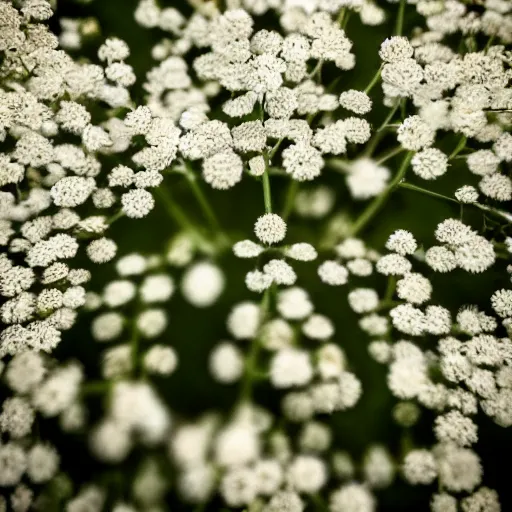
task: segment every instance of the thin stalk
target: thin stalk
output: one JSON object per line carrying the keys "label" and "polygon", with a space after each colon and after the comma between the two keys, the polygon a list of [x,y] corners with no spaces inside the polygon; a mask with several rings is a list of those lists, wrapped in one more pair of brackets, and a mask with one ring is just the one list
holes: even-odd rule
{"label": "thin stalk", "polygon": [[272,161],[273,158],[284,140],[285,139],[279,139],[278,142],[277,142],[269,153],[268,156],[268,165],[270,165]]}
{"label": "thin stalk", "polygon": [[124,216],[124,212],[121,210],[118,211],[118,212],[114,214],[109,218],[108,218],[106,222],[110,225],[112,224]]}
{"label": "thin stalk", "polygon": [[385,203],[393,191],[399,184],[405,175],[412,157],[414,153],[409,151],[405,156],[397,173],[393,179],[388,185],[384,191],[371,202],[355,222],[350,232],[350,236],[354,236],[360,232],[373,218],[375,215]]}
{"label": "thin stalk", "polygon": [[406,150],[403,147],[399,146],[387,152],[376,158],[376,163],[378,164],[382,164],[393,157],[402,152]]}
{"label": "thin stalk", "polygon": [[369,93],[378,82],[381,76],[383,65],[381,65],[376,73],[373,77],[370,82],[367,86],[364,91],[367,95]]}
{"label": "thin stalk", "polygon": [[132,363],[132,371],[135,376],[137,373],[139,350],[140,334],[136,324],[136,320],[134,318],[132,328],[132,334],[130,342],[131,355]]}
{"label": "thin stalk", "polygon": [[399,184],[399,187],[411,190],[425,194],[436,198],[455,203],[460,203],[455,199],[429,190],[407,182],[403,182]]}
{"label": "thin stalk", "polygon": [[196,229],[185,213],[174,201],[171,196],[169,191],[158,187],[156,191],[165,207],[168,214],[179,226],[185,230],[192,232],[196,231]]}
{"label": "thin stalk", "polygon": [[386,118],[380,126],[377,131],[379,132],[381,131],[388,126],[388,124],[392,119],[395,114],[399,108],[401,104],[401,101],[398,101],[394,107],[391,110]]}
{"label": "thin stalk", "polygon": [[407,102],[407,98],[403,98],[401,102],[401,118],[403,121],[406,117],[407,109],[406,111]]}
{"label": "thin stalk", "polygon": [[341,25],[341,29],[346,30],[346,28],[348,24],[349,19],[352,13],[351,11],[347,11],[342,21]]}
{"label": "thin stalk", "polygon": [[328,161],[328,165],[338,171],[343,172],[341,173],[350,172],[351,168],[350,162],[343,160],[339,158],[333,158]]}
{"label": "thin stalk", "polygon": [[384,135],[384,131],[400,106],[400,102],[399,102],[391,109],[386,118],[383,122],[375,132],[367,147],[364,152],[367,157],[371,157],[376,148]]}
{"label": "thin stalk", "polygon": [[324,61],[321,59],[320,59],[315,67],[312,71],[309,76],[311,79],[318,75],[318,76],[320,79],[321,82],[321,73]]}
{"label": "thin stalk", "polygon": [[400,3],[396,22],[395,31],[395,35],[401,35],[402,33],[404,20],[405,6],[407,2],[406,0],[400,0]]}
{"label": "thin stalk", "polygon": [[159,187],[156,188],[156,192],[159,196],[168,214],[183,230],[187,231],[196,242],[199,248],[208,253],[212,253],[214,249],[211,243],[206,239],[195,225],[191,221],[179,205],[173,201],[169,191]]}
{"label": "thin stalk", "polygon": [[101,394],[109,390],[111,386],[111,381],[88,381],[82,385],[80,391],[82,395]]}
{"label": "thin stalk", "polygon": [[345,7],[340,10],[337,20],[337,22],[340,27],[342,26],[344,17],[346,12],[346,8]]}
{"label": "thin stalk", "polygon": [[375,312],[383,311],[386,310],[391,309],[399,305],[403,304],[403,302],[389,300],[391,301],[381,301],[378,306],[375,310]]}
{"label": "thin stalk", "polygon": [[285,201],[281,217],[285,220],[288,218],[292,211],[295,203],[295,199],[297,195],[299,188],[299,182],[292,179],[289,184],[285,199]]}
{"label": "thin stalk", "polygon": [[[457,200],[448,196],[443,195],[406,182],[403,182],[398,185],[402,188],[408,189],[420,193],[427,195],[450,202],[460,204]],[[508,222],[512,222],[512,214],[505,211],[494,208],[478,203],[471,203],[464,206],[474,207],[486,212],[507,220]]]}
{"label": "thin stalk", "polygon": [[384,302],[390,302],[395,292],[396,284],[396,277],[394,276],[389,276],[386,290],[384,298]]}
{"label": "thin stalk", "polygon": [[[247,402],[251,400],[254,378],[254,376],[258,373],[257,369],[258,357],[261,350],[261,346],[259,337],[259,333],[251,342],[251,346],[245,363],[245,371],[240,390],[240,402]],[[260,325],[263,325],[269,312],[270,304],[270,298],[273,286],[265,290],[265,291],[260,304]]]}
{"label": "thin stalk", "polygon": [[465,148],[467,141],[467,137],[463,136],[459,141],[456,147],[451,154],[450,153],[449,160],[450,160],[454,158]]}
{"label": "thin stalk", "polygon": [[265,213],[272,213],[272,203],[270,183],[268,161],[268,157],[266,160],[266,167],[264,173],[262,177],[263,191],[264,201]]}
{"label": "thin stalk", "polygon": [[264,199],[265,213],[272,213],[272,204],[271,199],[270,182],[269,175],[267,170],[265,170],[262,179],[264,195]]}
{"label": "thin stalk", "polygon": [[195,197],[201,208],[205,217],[208,221],[210,225],[212,230],[217,233],[222,232],[221,227],[219,222],[209,202],[200,186],[196,177],[192,172],[187,172],[186,175],[188,181],[190,185]]}
{"label": "thin stalk", "polygon": [[492,35],[488,40],[484,49],[484,53],[488,53],[487,52],[491,46],[495,39],[495,35]]}
{"label": "thin stalk", "polygon": [[475,203],[472,205],[482,210],[500,217],[506,220],[510,223],[512,223],[512,214],[508,212],[477,203]]}

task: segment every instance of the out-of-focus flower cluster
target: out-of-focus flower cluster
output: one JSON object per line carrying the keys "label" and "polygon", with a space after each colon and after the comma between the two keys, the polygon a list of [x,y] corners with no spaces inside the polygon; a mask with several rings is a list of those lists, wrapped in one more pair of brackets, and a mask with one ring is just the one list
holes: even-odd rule
{"label": "out-of-focus flower cluster", "polygon": [[[382,5],[366,0],[191,0],[183,10],[141,0],[132,14],[139,30],[152,30],[160,39],[147,53],[156,62],[143,77],[130,64],[129,44],[114,36],[100,40],[98,19],[59,17],[59,35],[48,28],[56,6],[46,0],[0,0],[0,373],[0,510],[163,512],[172,500],[193,510],[374,512],[381,493],[399,478],[412,486],[438,484],[429,502],[431,512],[499,512],[499,493],[487,485],[484,466],[477,451],[480,412],[501,427],[512,426],[512,213],[512,114],[512,6],[507,0],[458,1],[403,0]],[[209,340],[209,359],[195,369],[236,394],[229,409],[210,407],[195,419],[180,416],[164,390],[179,369],[182,354],[168,342],[176,302],[187,302],[197,323],[207,308],[218,305],[231,280],[230,256],[245,266],[245,291],[223,313],[224,337]],[[351,362],[342,326],[352,321],[368,340],[368,357],[387,367],[385,385],[395,401],[389,413],[401,431],[401,450],[372,441],[359,457],[349,452],[336,431],[336,419],[373,394]],[[398,191],[445,203],[451,211],[424,240],[404,226],[384,235],[384,245],[365,235]],[[133,236],[130,253],[119,254],[113,223],[150,218],[157,205],[178,229],[161,254],[148,249]],[[242,182],[260,182],[261,209],[254,213],[252,229],[245,233],[219,219],[210,197],[228,193]],[[445,304],[443,290],[451,275],[473,278],[492,271],[494,290],[478,304],[467,304],[462,289],[456,306]],[[354,23],[371,40],[377,24],[389,28],[387,39],[375,43],[375,75],[361,86],[358,49],[349,36]],[[358,319],[325,315],[320,289],[351,309]],[[181,201],[170,180],[183,181],[204,218],[200,222]],[[432,441],[428,447],[414,439],[415,427],[423,421],[422,409],[430,410]],[[75,442],[86,462],[76,481],[68,451]],[[96,279],[99,266],[115,269],[115,276],[100,288]],[[74,346],[73,333],[86,328],[89,347]],[[448,194],[438,184],[449,177],[456,184]],[[309,223],[320,228],[314,237],[301,228]],[[308,269],[318,284],[309,291]],[[83,355],[94,351],[95,364]],[[84,48],[96,44],[94,55]]]}

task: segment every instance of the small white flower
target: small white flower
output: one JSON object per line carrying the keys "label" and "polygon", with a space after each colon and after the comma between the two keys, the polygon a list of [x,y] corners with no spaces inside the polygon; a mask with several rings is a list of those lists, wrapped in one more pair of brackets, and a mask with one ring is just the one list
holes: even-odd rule
{"label": "small white flower", "polygon": [[258,218],[254,227],[254,231],[258,239],[267,244],[274,244],[280,242],[285,238],[287,227],[285,222],[278,214],[267,213]]}

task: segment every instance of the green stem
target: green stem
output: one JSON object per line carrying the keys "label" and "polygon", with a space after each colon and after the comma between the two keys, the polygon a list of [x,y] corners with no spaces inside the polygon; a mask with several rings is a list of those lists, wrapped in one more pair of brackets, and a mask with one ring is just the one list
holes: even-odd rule
{"label": "green stem", "polygon": [[124,216],[124,212],[121,210],[120,210],[114,214],[109,218],[108,218],[106,222],[110,225],[112,224]]}
{"label": "green stem", "polygon": [[268,169],[268,164],[262,177],[263,191],[264,197],[265,213],[272,213],[272,204],[270,184],[269,174]]}
{"label": "green stem", "polygon": [[450,202],[459,203],[456,199],[431,191],[410,183],[404,182],[399,184],[400,187],[422,193],[436,198],[445,200]]}
{"label": "green stem", "polygon": [[391,120],[399,108],[401,104],[401,101],[398,101],[394,107],[391,110],[386,118],[383,122],[379,127],[377,131],[379,132],[385,129],[388,125],[388,124]]}
{"label": "green stem", "polygon": [[311,500],[314,505],[317,512],[326,512],[328,509],[327,505],[322,497],[318,494],[311,494],[310,497]]}
{"label": "green stem", "polygon": [[407,111],[406,107],[407,105],[407,98],[403,98],[400,103],[401,103],[401,120],[403,121],[407,116],[406,117]]}
{"label": "green stem", "polygon": [[333,158],[327,161],[328,165],[328,167],[332,168],[342,173],[350,172],[352,167],[351,168],[351,164],[347,161],[339,158]]}
{"label": "green stem", "polygon": [[[261,349],[260,340],[260,333],[251,341],[251,345],[245,364],[245,370],[243,380],[240,389],[240,402],[247,402],[251,401],[254,378],[255,375],[259,373],[257,368],[258,364],[258,357]],[[273,289],[273,285],[265,291],[260,304],[260,328],[265,321],[270,309],[270,299]]]}
{"label": "green stem", "polygon": [[270,165],[272,161],[273,158],[284,140],[285,139],[279,139],[268,155],[268,164]]}
{"label": "green stem", "polygon": [[488,40],[484,49],[484,53],[488,53],[487,52],[491,46],[495,39],[495,35],[492,35]]}
{"label": "green stem", "polygon": [[375,311],[376,312],[378,312],[394,308],[395,307],[404,303],[405,302],[398,301],[394,301],[390,300],[388,301],[381,301]]}
{"label": "green stem", "polygon": [[350,232],[350,236],[354,236],[360,232],[373,218],[375,215],[385,203],[394,189],[397,187],[405,175],[414,153],[409,151],[405,156],[397,173],[393,179],[388,185],[384,191],[371,202],[355,222]]}
{"label": "green stem", "polygon": [[371,157],[371,156],[377,147],[379,143],[384,136],[384,131],[400,106],[400,100],[390,111],[386,118],[375,132],[367,147],[364,152],[367,157]]}
{"label": "green stem", "polygon": [[131,350],[132,366],[132,372],[135,376],[137,373],[138,360],[139,352],[139,348],[140,334],[136,324],[136,319],[133,319],[132,332],[130,343]]}
{"label": "green stem", "polygon": [[350,11],[347,11],[342,21],[341,25],[341,29],[346,30],[346,28],[348,24],[349,19],[352,13],[352,11],[348,10]]}
{"label": "green stem", "polygon": [[292,179],[290,182],[286,195],[284,206],[281,216],[285,221],[288,218],[292,211],[295,203],[295,199],[299,189],[299,182]]}
{"label": "green stem", "polygon": [[319,79],[319,82],[321,82],[321,73],[324,62],[321,58],[321,60],[319,60],[317,64],[310,74],[309,77],[311,79],[315,78],[317,75]]}
{"label": "green stem", "polygon": [[338,15],[337,22],[340,27],[342,26],[344,17],[346,12],[346,8],[344,6],[340,11]]}
{"label": "green stem", "polygon": [[209,202],[199,184],[196,176],[191,170],[185,174],[190,185],[196,199],[200,206],[214,233],[218,233],[222,231],[220,224]]}
{"label": "green stem", "polygon": [[396,286],[396,277],[394,276],[389,276],[386,290],[383,303],[384,302],[390,302],[394,294]]}
{"label": "green stem", "polygon": [[[457,200],[448,196],[443,195],[406,182],[403,182],[399,184],[400,187],[427,195],[450,202],[460,204]],[[473,203],[465,205],[469,207],[474,207],[486,212],[494,215],[504,219],[509,222],[512,222],[512,214],[505,211],[494,208],[478,203]]]}
{"label": "green stem", "polygon": [[402,34],[404,19],[405,6],[407,2],[406,0],[400,0],[400,3],[397,17],[395,31],[395,35],[400,35]]}
{"label": "green stem", "polygon": [[506,220],[510,223],[512,223],[512,214],[508,212],[477,203],[472,204],[481,210],[486,212],[491,213],[502,218]]}
{"label": "green stem", "polygon": [[183,210],[174,202],[169,191],[162,188],[163,187],[158,187],[156,191],[168,214],[183,230],[187,231],[197,244],[200,249],[207,253],[213,253],[214,249],[211,243],[207,240],[190,220]]}
{"label": "green stem", "polygon": [[88,381],[82,385],[80,391],[82,395],[102,394],[110,389],[111,385],[111,381]]}
{"label": "green stem", "polygon": [[376,163],[380,165],[381,164],[382,164],[393,157],[402,152],[406,150],[403,147],[399,146],[398,147],[391,150],[378,157],[376,157]]}
{"label": "green stem", "polygon": [[463,136],[459,141],[456,147],[452,153],[450,154],[449,159],[450,160],[454,158],[465,148],[467,141],[467,137]]}
{"label": "green stem", "polygon": [[367,95],[369,93],[378,82],[380,78],[383,66],[382,64],[364,91]]}

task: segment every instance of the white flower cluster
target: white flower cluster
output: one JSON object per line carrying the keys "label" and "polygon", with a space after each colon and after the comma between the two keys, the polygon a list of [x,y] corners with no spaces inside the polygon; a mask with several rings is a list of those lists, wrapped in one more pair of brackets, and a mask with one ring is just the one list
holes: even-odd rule
{"label": "white flower cluster", "polygon": [[[454,494],[464,491],[471,492],[482,482],[482,466],[477,454],[469,448],[478,441],[478,428],[474,418],[479,409],[501,426],[512,426],[512,411],[509,391],[512,345],[510,339],[496,334],[501,324],[509,332],[512,309],[512,291],[505,289],[496,291],[491,298],[491,304],[496,316],[488,315],[474,306],[463,305],[455,315],[443,306],[432,304],[433,287],[428,277],[413,270],[413,263],[406,257],[418,253],[418,243],[410,232],[399,229],[389,237],[385,247],[392,252],[381,257],[376,264],[377,272],[389,277],[388,290],[382,300],[375,289],[357,287],[348,294],[349,306],[357,313],[379,312],[363,318],[359,324],[373,339],[369,346],[369,353],[377,361],[389,366],[387,383],[390,390],[404,405],[404,411],[395,416],[400,424],[409,425],[418,419],[414,409],[405,412],[407,401],[414,400],[437,415],[433,427],[438,444],[431,449],[413,449],[407,453],[403,462],[403,475],[410,484],[431,484],[436,478],[444,490]],[[470,242],[477,236],[469,227],[459,221],[450,218],[437,226],[436,239],[453,247]],[[434,336],[438,340],[436,348],[427,352],[414,342],[401,338],[405,335],[416,339],[426,336]],[[455,508],[456,499],[448,494],[434,495],[432,510],[443,510],[441,503],[453,501]],[[448,248],[441,246],[437,250],[445,249],[452,256],[455,268],[457,261]],[[439,270],[429,263],[429,249],[424,257],[434,271]],[[463,507],[472,502],[472,497],[462,500]],[[476,502],[480,493],[487,492],[482,488],[474,494]],[[493,251],[491,262],[479,271],[485,270],[495,260]],[[465,471],[459,469],[463,460]],[[399,302],[393,301],[395,294]]]}
{"label": "white flower cluster", "polygon": [[357,238],[347,238],[335,246],[334,251],[337,259],[328,260],[324,261],[318,268],[318,274],[321,280],[325,283],[332,286],[338,286],[346,284],[350,275],[361,277],[370,276],[374,270],[374,264],[379,258],[379,254],[371,249],[368,249],[363,241]]}
{"label": "white flower cluster", "polygon": [[[286,172],[297,181],[313,180],[319,176],[324,165],[324,154],[345,154],[348,144],[363,144],[370,139],[370,124],[362,118],[352,117],[332,122],[314,132],[305,118],[321,112],[333,112],[341,106],[358,114],[367,114],[371,108],[371,101],[365,93],[354,90],[347,91],[338,98],[314,81],[315,76],[308,71],[314,64],[332,61],[343,70],[353,68],[354,56],[350,52],[352,43],[326,12],[312,12],[296,30],[284,37],[277,31],[262,30],[254,32],[254,21],[244,9],[232,9],[210,19],[198,15],[190,20],[189,24],[170,31],[182,37],[174,44],[187,52],[193,46],[212,49],[194,60],[193,69],[198,79],[206,83],[214,83],[233,94],[223,105],[223,111],[234,120],[251,114],[259,104],[262,115],[261,119],[242,122],[235,125],[206,117],[209,110],[208,95],[220,92],[197,89],[181,51],[162,60],[158,67],[150,71],[146,88],[150,93],[148,104],[155,115],[164,115],[179,121],[186,132],[180,139],[179,150],[185,160],[202,160],[202,176],[213,188],[228,189],[240,182],[245,167],[255,176],[261,176],[270,162],[267,145],[273,140],[287,139],[292,143],[281,151],[282,164]],[[142,2],[138,12],[154,10],[155,21],[159,8],[152,2]],[[181,108],[177,112],[175,102],[170,100],[178,95]],[[139,18],[139,23],[148,26],[146,17]],[[166,101],[162,102],[162,96],[167,90]]]}
{"label": "white flower cluster", "polygon": [[[124,121],[114,117],[95,125],[87,106],[102,102],[113,108],[130,107],[128,87],[134,83],[133,69],[123,61],[129,56],[129,48],[123,40],[108,38],[98,50],[98,58],[107,66],[76,62],[62,50],[57,49],[57,39],[42,22],[52,15],[50,4],[42,0],[29,2],[20,11],[2,1],[2,39],[12,51],[2,62],[0,100],[5,107],[0,114],[0,137],[12,150],[0,153],[0,185],[6,190],[1,192],[0,242],[6,251],[1,260],[0,292],[4,299],[1,309],[1,321],[9,326],[1,332],[0,356],[17,354],[28,348],[51,352],[61,340],[61,331],[70,329],[75,323],[76,309],[85,304],[86,296],[84,286],[91,278],[90,270],[72,267],[70,261],[79,255],[82,240],[86,242],[85,253],[93,263],[104,263],[113,259],[117,251],[116,243],[104,235],[110,224],[119,214],[137,218],[145,217],[154,206],[153,196],[145,188],[158,186],[163,179],[159,172],[171,164],[177,150],[179,131],[172,122],[153,118],[147,106],[129,112]],[[101,162],[101,156],[119,154],[127,150],[135,135],[144,135],[149,146],[133,156],[133,162],[145,169],[137,172],[124,165],[115,166],[106,177]],[[90,214],[89,204],[106,212],[99,215]],[[6,80],[17,76],[18,87],[12,88]],[[134,189],[121,193],[119,206],[119,187],[126,188],[133,185]]]}
{"label": "white flower cluster", "polygon": [[[52,32],[53,0],[0,0],[0,376],[3,388],[0,413],[0,511],[54,510],[100,512],[162,511],[173,505],[255,512],[376,512],[380,490],[393,485],[397,472],[410,486],[438,484],[429,504],[431,512],[500,512],[500,500],[478,454],[480,411],[500,427],[512,427],[512,217],[508,203],[512,200],[512,72],[512,12],[507,0],[457,1],[402,0],[384,8],[369,0],[189,0],[185,10],[153,0],[140,0],[132,15],[139,26],[161,38],[149,51],[155,62],[142,80],[131,64],[130,46],[117,37],[100,38],[99,20],[58,17],[58,35]],[[363,334],[369,336],[368,355],[388,369],[381,385],[397,400],[389,417],[400,426],[402,452],[369,441],[361,458],[339,448],[350,443],[352,432],[340,444],[338,420],[344,411],[364,407],[365,371],[350,364],[353,313]],[[163,251],[141,247],[138,233],[118,238],[113,223],[149,217],[170,216],[172,237]],[[203,407],[195,420],[184,419],[188,389],[179,396],[182,383],[207,401],[220,390],[224,405]],[[360,82],[353,39],[368,39],[361,64],[367,70],[378,57],[382,64],[366,86]],[[434,441],[430,447],[412,437],[422,407],[428,409]],[[77,482],[68,447],[76,442],[101,464],[85,462]],[[253,299],[238,295],[233,253],[240,268],[251,258],[254,266],[245,271],[245,286]],[[424,219],[413,219],[407,210],[413,193],[430,202]],[[376,30],[351,26],[357,14],[363,26],[395,25],[393,35],[381,41]],[[491,291],[467,302],[463,280]],[[254,181],[262,185],[264,210],[253,212]],[[186,322],[197,322],[208,339],[180,330]],[[117,272],[110,280],[96,271],[100,264]],[[384,241],[381,237],[396,220],[403,224]],[[157,219],[150,234],[160,242],[161,224]],[[240,205],[230,200],[240,191],[250,200]],[[315,275],[302,264],[320,259]],[[253,239],[239,227],[252,221]],[[414,31],[403,34],[414,11]],[[426,234],[413,226],[434,223]],[[128,239],[131,253],[117,255]],[[219,196],[228,206],[217,215]],[[198,386],[210,381],[213,395]],[[444,200],[446,209],[428,208]]]}
{"label": "white flower cluster", "polygon": [[219,425],[214,416],[207,414],[195,422],[181,425],[172,435],[170,445],[170,457],[178,468],[178,491],[183,501],[190,504],[201,504],[209,501],[215,491],[216,478],[220,478],[220,494],[229,507],[250,506],[255,503],[261,503],[265,512],[287,511],[300,512],[311,495],[320,492],[328,486],[329,471],[338,483],[331,495],[332,510],[342,510],[355,502],[365,510],[374,510],[375,500],[372,490],[389,486],[394,478],[395,469],[389,453],[381,446],[372,446],[366,451],[358,476],[360,483],[346,481],[356,476],[354,465],[349,455],[344,452],[336,452],[329,464],[325,461],[327,452],[332,446],[332,433],[327,425],[318,421],[304,420],[295,440],[273,428],[273,416],[268,410],[245,405],[236,410],[229,422]]}

